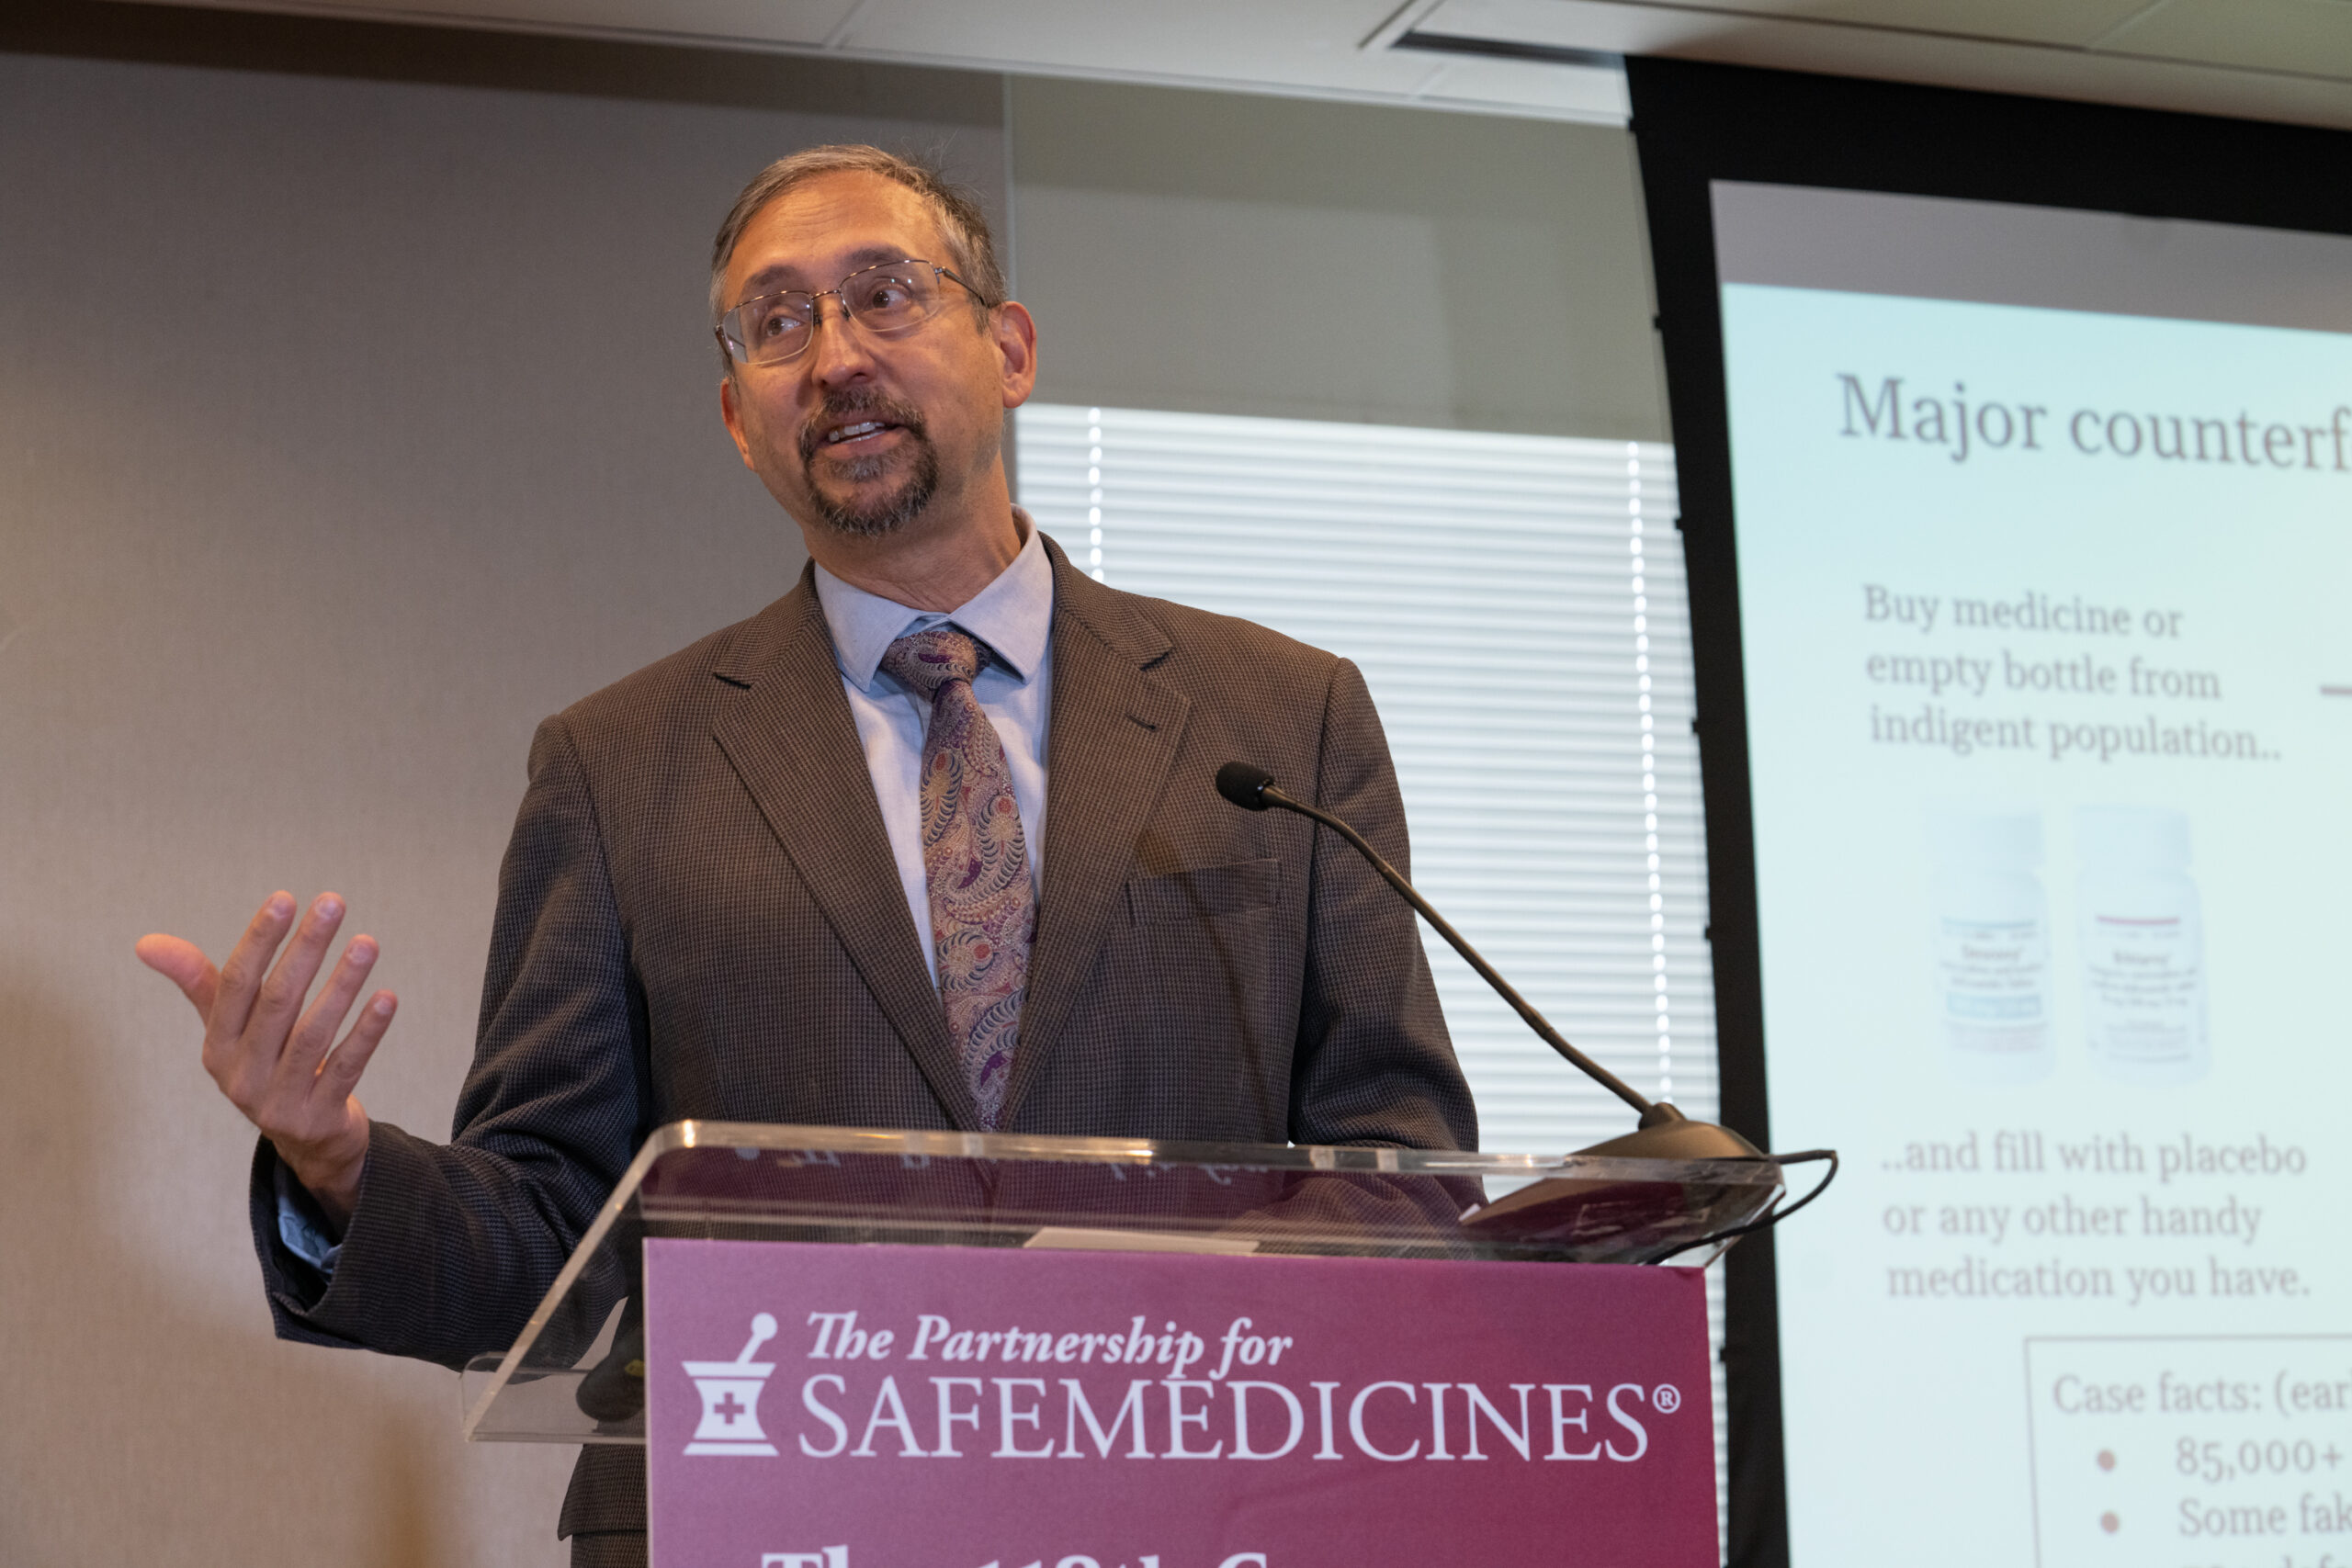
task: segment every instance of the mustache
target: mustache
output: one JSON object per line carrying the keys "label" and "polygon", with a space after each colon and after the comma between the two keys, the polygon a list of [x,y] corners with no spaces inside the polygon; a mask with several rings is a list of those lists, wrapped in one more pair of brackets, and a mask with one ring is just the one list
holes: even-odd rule
{"label": "mustache", "polygon": [[805,423],[797,445],[805,466],[824,446],[823,431],[846,420],[859,416],[878,418],[904,428],[920,443],[927,437],[922,414],[911,405],[893,398],[877,388],[858,386],[829,394],[822,407]]}

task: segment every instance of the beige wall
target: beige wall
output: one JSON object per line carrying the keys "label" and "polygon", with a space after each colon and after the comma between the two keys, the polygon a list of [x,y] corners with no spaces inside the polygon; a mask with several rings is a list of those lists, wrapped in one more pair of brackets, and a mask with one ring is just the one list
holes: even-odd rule
{"label": "beige wall", "polygon": [[1052,401],[1645,440],[1667,438],[1632,137],[1604,127],[1077,82],[1021,80],[1011,92],[1017,286],[1045,321],[1039,396]]}
{"label": "beige wall", "polygon": [[[130,955],[141,931],[164,928],[221,950],[272,886],[345,891],[404,1007],[365,1085],[371,1112],[443,1136],[469,1049],[496,871],[537,717],[775,595],[799,570],[797,536],[737,461],[718,423],[702,289],[709,235],[741,180],[769,157],[822,138],[933,147],[1001,203],[996,78],[656,59],[609,96],[617,54],[554,51],[583,69],[516,86],[429,85],[0,53],[0,1046],[7,1065],[0,1099],[0,1563],[27,1568],[110,1562],[504,1565],[561,1562],[552,1527],[572,1450],[461,1443],[456,1377],[431,1366],[276,1343],[259,1292],[243,1204],[252,1135],[202,1073],[187,1004]],[[409,65],[474,80],[510,46],[391,33]],[[714,81],[702,103],[664,94]]]}

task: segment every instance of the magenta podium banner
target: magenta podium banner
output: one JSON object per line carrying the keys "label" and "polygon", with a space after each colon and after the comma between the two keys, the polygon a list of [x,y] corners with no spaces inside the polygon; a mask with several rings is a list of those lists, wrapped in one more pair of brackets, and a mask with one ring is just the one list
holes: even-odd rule
{"label": "magenta podium banner", "polygon": [[1710,1372],[1700,1270],[1604,1266],[649,1239],[645,1244],[650,1520],[653,1568],[1316,1568],[1339,1563],[1474,1564],[1486,1568],[1713,1568],[1717,1562]]}

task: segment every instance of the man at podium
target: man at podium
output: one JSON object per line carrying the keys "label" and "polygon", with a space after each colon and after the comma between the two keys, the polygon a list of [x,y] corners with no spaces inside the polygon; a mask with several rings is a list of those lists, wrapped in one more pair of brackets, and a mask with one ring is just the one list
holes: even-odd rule
{"label": "man at podium", "polygon": [[[217,970],[192,942],[151,935],[140,956],[180,985],[203,1019],[205,1068],[260,1130],[251,1201],[267,1296],[281,1337],[460,1363],[511,1342],[649,1130],[677,1118],[1237,1141],[1475,1146],[1475,1122],[1410,913],[1348,847],[1294,816],[1236,811],[1211,786],[1224,761],[1255,761],[1406,863],[1403,808],[1377,716],[1353,665],[1253,625],[1114,590],[1079,568],[1010,501],[1002,423],[1035,382],[1035,326],[1006,292],[983,215],[932,171],[868,147],[824,147],[781,160],[747,186],[717,236],[711,278],[722,416],[742,458],[800,529],[810,559],[797,584],[764,610],[594,694],[540,725],[501,883],[474,1060],[446,1145],[369,1119],[353,1093],[396,1008],[388,990],[363,997],[378,947],[357,935],[330,962],[345,901],[273,894]],[[577,1562],[644,1561],[642,1450],[586,1450],[561,1518]],[[554,302],[526,332],[594,331]]]}

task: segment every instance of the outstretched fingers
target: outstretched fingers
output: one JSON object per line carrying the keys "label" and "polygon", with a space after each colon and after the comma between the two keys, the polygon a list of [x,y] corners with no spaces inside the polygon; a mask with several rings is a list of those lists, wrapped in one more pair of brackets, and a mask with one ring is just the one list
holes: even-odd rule
{"label": "outstretched fingers", "polygon": [[282,890],[273,893],[254,918],[218,971],[216,994],[207,1018],[207,1065],[211,1067],[215,1048],[241,1037],[253,1010],[254,999],[278,946],[291,924],[297,904],[291,895]]}
{"label": "outstretched fingers", "polygon": [[379,990],[370,998],[354,1024],[320,1069],[313,1095],[328,1109],[338,1108],[351,1097],[375,1050],[387,1032],[397,1010],[397,997],[390,990]]}
{"label": "outstretched fingers", "polygon": [[290,1034],[287,1047],[277,1065],[273,1076],[305,1094],[375,963],[379,950],[373,938],[364,934],[356,937],[346,947],[327,979]]}
{"label": "outstretched fingers", "polygon": [[[242,1032],[253,1054],[266,1067],[273,1070],[312,982],[320,969],[345,913],[345,904],[338,895],[323,892],[314,899],[256,993]],[[274,898],[264,913],[276,907]]]}
{"label": "outstretched fingers", "polygon": [[375,966],[379,952],[374,939],[361,934],[348,944],[315,998],[304,1005],[346,911],[339,895],[323,893],[305,910],[284,890],[271,894],[217,971],[196,945],[164,933],[150,933],[135,945],[139,959],[175,983],[205,1021],[203,1064],[224,1095],[276,1145],[278,1155],[332,1218],[348,1218],[366,1161],[369,1122],[352,1091],[392,1020],[397,1002],[390,991],[376,991],[338,1043],[334,1039]]}

